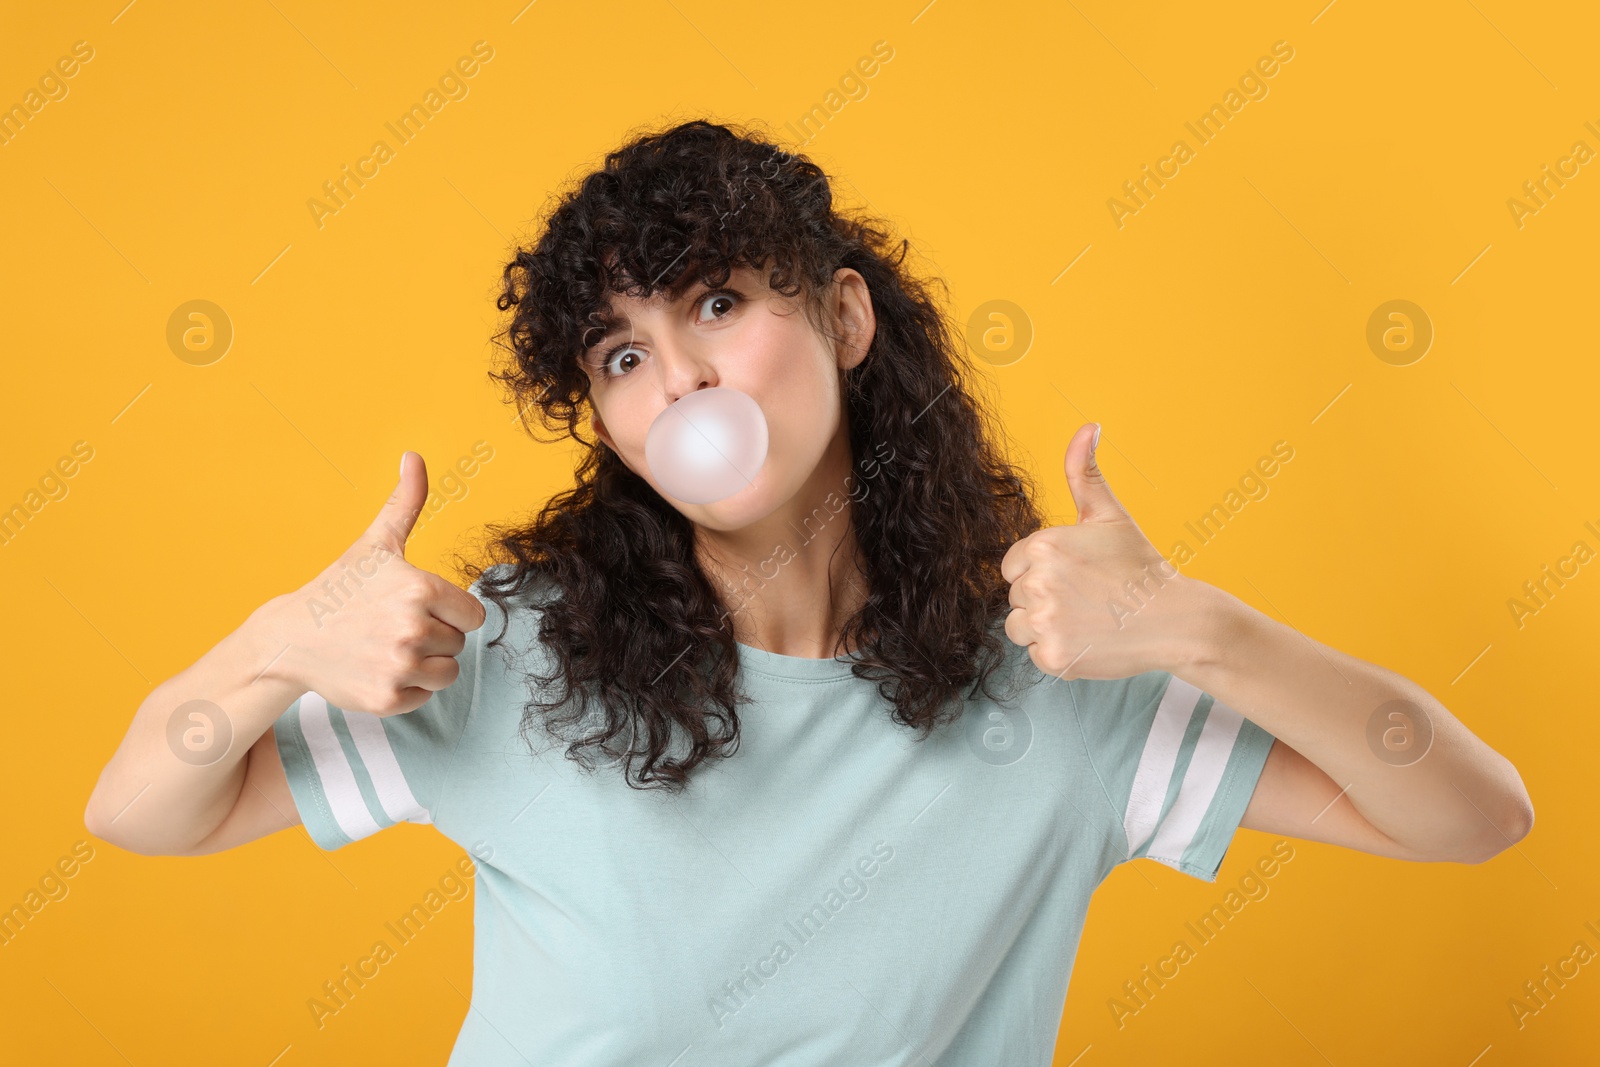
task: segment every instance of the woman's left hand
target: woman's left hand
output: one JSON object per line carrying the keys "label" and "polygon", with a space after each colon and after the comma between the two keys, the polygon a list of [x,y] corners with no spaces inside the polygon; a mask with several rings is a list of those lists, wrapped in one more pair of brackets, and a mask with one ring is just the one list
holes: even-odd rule
{"label": "woman's left hand", "polygon": [[1112,493],[1094,459],[1094,444],[1100,428],[1092,423],[1079,428],[1065,451],[1065,472],[1078,513],[1077,524],[1042,528],[1012,545],[1001,562],[1002,575],[1009,583],[1012,608],[1005,621],[1006,634],[1015,644],[1027,646],[1030,657],[1043,672],[1064,678],[1114,679],[1154,670],[1174,671],[1192,661],[1200,645],[1214,633],[1214,587],[1184,577],[1155,548]]}

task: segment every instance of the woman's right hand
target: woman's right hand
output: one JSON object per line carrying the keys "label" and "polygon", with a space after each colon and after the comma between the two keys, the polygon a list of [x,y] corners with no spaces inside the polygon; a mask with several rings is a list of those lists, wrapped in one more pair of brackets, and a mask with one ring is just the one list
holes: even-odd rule
{"label": "woman's right hand", "polygon": [[459,668],[455,658],[465,646],[465,634],[483,625],[486,613],[478,599],[440,576],[413,566],[404,559],[405,543],[428,495],[424,458],[409,451],[402,455],[398,486],[364,534],[332,564],[308,584],[271,602],[277,634],[286,647],[264,673],[295,682],[342,709],[389,715],[412,711],[457,680]]}

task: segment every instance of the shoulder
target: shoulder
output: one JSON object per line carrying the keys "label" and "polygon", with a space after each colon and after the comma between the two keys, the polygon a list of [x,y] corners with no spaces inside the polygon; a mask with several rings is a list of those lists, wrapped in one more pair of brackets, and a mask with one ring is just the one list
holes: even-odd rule
{"label": "shoulder", "polygon": [[559,593],[559,587],[553,578],[538,571],[508,563],[497,563],[485,568],[467,589],[484,607],[485,622],[469,636],[469,644],[503,649],[505,655],[524,659],[530,656],[542,656],[539,620],[545,608]]}

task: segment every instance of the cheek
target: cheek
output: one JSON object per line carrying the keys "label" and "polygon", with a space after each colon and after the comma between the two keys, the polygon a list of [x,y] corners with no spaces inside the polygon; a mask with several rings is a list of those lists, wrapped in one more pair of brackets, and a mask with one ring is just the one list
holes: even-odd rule
{"label": "cheek", "polygon": [[633,410],[638,407],[612,393],[594,406],[594,417],[598,417],[611,441],[611,446],[628,466],[636,471],[641,470],[644,460],[644,445],[649,426],[649,417]]}
{"label": "cheek", "polygon": [[791,365],[768,395],[760,398],[769,423],[769,431],[774,447],[805,464],[814,462],[821,455],[840,424],[841,393],[838,380],[826,366]]}
{"label": "cheek", "polygon": [[[637,389],[625,388],[611,388],[597,405],[596,409],[608,432],[620,449],[629,450],[635,447],[641,449],[652,418],[658,411],[645,411],[647,396]],[[636,383],[622,383],[629,386]]]}
{"label": "cheek", "polygon": [[767,410],[800,408],[807,412],[815,412],[819,404],[836,403],[839,396],[838,370],[817,339],[807,333],[800,336],[787,336],[762,346],[740,379],[744,383],[728,381],[757,395]]}

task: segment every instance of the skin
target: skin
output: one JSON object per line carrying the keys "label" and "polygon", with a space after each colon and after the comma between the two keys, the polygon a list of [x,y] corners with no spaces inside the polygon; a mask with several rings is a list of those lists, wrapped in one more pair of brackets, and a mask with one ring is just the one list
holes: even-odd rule
{"label": "skin", "polygon": [[[1078,523],[1040,530],[1015,544],[1001,563],[1013,607],[1005,629],[1043,671],[1064,677],[1113,678],[1166,669],[1249,718],[1277,738],[1241,825],[1409,860],[1481,862],[1525,836],[1532,823],[1532,805],[1514,768],[1415,682],[1315,642],[1250,608],[1221,589],[1175,573],[1117,500],[1093,458],[1097,426],[1081,426],[1069,442],[1064,467],[1079,513]],[[826,301],[843,341],[835,345],[814,331],[796,305],[774,294],[755,271],[737,271],[728,285],[747,299],[732,306],[698,285],[674,302],[613,296],[612,310],[624,323],[617,332],[594,340],[583,365],[592,383],[592,426],[597,436],[694,524],[702,564],[715,583],[757,569],[831,491],[840,496],[852,463],[841,376],[864,357],[875,329],[870,298],[861,275],[847,268],[836,273]],[[665,408],[692,390],[728,385],[752,395],[768,418],[772,440],[767,463],[750,485],[728,499],[703,506],[677,501],[660,488],[644,460],[645,435]],[[732,616],[738,640],[782,654],[822,659],[834,653],[841,616],[860,602],[852,523],[834,520]],[[1396,767],[1370,752],[1364,728],[1374,709],[1402,698],[1431,721],[1439,743],[1414,766]],[[1160,587],[1131,621],[1106,609],[1126,598],[1129,582]]]}
{"label": "skin", "polygon": [[[1261,613],[1220,588],[1178,574],[1143,533],[1112,491],[1093,456],[1097,428],[1087,423],[1068,442],[1063,467],[1078,513],[1078,522],[1039,530],[1013,545],[1001,562],[1013,607],[1005,631],[1044,672],[1065,678],[1108,679],[1161,669],[1189,683],[1269,732],[1275,740],[1241,823],[1244,827],[1416,861],[1484,862],[1524,838],[1533,825],[1533,805],[1514,766],[1418,684],[1392,671],[1333,649]],[[1423,756],[1401,766],[1380,757],[1367,739],[1370,721],[1403,702],[1411,718],[1429,723],[1434,740]]]}
{"label": "skin", "polygon": [[[1001,563],[1013,606],[1005,631],[1043,671],[1065,678],[1115,678],[1150,670],[1168,670],[1259,725],[1276,737],[1241,826],[1416,861],[1483,862],[1526,836],[1533,824],[1533,807],[1517,771],[1417,683],[1321,644],[1249,607],[1219,588],[1174,573],[1111,491],[1093,456],[1091,424],[1070,439],[1063,464],[1079,521],[1038,531],[1014,544]],[[468,594],[404,561],[405,539],[428,492],[424,464],[403,459],[399,486],[368,530],[341,558],[298,592],[274,598],[200,660],[150,693],[88,802],[84,822],[95,836],[144,854],[198,855],[227,849],[300,822],[271,734],[271,724],[298,695],[313,689],[345,707],[380,714],[403,714],[454,681],[465,632],[483,625],[483,610]],[[843,268],[832,278],[824,308],[839,341],[817,332],[796,304],[772,292],[757,272],[738,270],[727,284],[743,300],[720,301],[698,286],[675,302],[612,297],[626,333],[594,341],[601,351],[625,340],[632,344],[610,362],[620,376],[606,379],[590,358],[592,428],[602,441],[659,491],[643,459],[647,429],[666,406],[696,389],[731,385],[754,398],[769,420],[769,459],[752,483],[728,499],[704,505],[668,500],[693,522],[702,565],[715,582],[729,585],[760,566],[830,494],[846,505],[751,595],[728,597],[736,639],[779,654],[824,659],[839,651],[840,622],[859,605],[865,584],[845,478],[853,473],[842,375],[864,358],[876,328],[870,298],[860,273]],[[175,710],[193,700],[213,701],[231,721],[234,741],[216,762],[201,767],[176,758],[165,736]],[[1377,758],[1366,737],[1373,713],[1401,699],[1431,724],[1435,740],[1425,756],[1405,767]],[[361,595],[322,602],[354,573]],[[1141,587],[1136,613],[1110,611]]]}
{"label": "skin", "polygon": [[[778,654],[807,658],[829,658],[840,650],[840,624],[861,604],[867,584],[856,541],[847,481],[853,470],[847,410],[843,400],[843,375],[866,357],[876,326],[866,280],[854,269],[842,268],[833,275],[825,306],[839,340],[819,334],[804,314],[799,297],[787,298],[771,290],[764,273],[742,267],[734,270],[726,286],[737,298],[697,283],[674,302],[659,293],[649,302],[613,293],[610,309],[625,324],[603,337],[594,336],[581,364],[591,383],[591,425],[595,435],[693,524],[701,565],[721,594],[737,641]],[[768,459],[751,483],[727,499],[706,504],[690,504],[668,495],[655,480],[645,460],[645,441],[652,423],[671,404],[695,390],[722,386],[738,389],[755,399],[769,423]],[[813,518],[810,541],[795,533],[818,507],[832,518],[819,527]],[[846,504],[836,516],[823,504],[831,493]]]}

